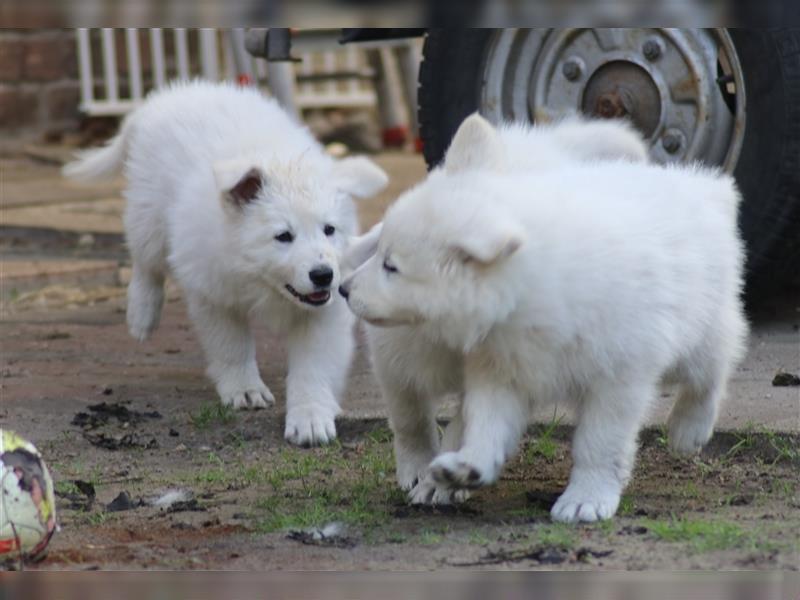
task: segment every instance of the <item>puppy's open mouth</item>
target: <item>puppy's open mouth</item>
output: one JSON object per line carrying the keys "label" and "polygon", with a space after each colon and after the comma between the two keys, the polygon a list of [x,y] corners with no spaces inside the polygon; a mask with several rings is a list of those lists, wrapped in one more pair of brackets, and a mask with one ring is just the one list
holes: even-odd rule
{"label": "puppy's open mouth", "polygon": [[291,285],[287,284],[285,287],[293,296],[302,302],[314,306],[320,306],[326,304],[331,297],[331,293],[329,290],[317,291],[310,294],[303,295],[296,291]]}

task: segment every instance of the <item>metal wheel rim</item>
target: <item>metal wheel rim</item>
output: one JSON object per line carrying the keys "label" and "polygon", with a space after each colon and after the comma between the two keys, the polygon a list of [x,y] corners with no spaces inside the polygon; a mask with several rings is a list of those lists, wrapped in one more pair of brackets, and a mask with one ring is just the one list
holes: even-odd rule
{"label": "metal wheel rim", "polygon": [[[697,160],[733,171],[738,161],[745,130],[745,90],[741,66],[727,29],[666,29],[500,29],[491,39],[485,54],[480,99],[480,112],[494,122],[524,120],[545,122],[576,112],[629,117],[644,128],[652,159],[660,163]],[[597,104],[586,103],[597,92]]]}

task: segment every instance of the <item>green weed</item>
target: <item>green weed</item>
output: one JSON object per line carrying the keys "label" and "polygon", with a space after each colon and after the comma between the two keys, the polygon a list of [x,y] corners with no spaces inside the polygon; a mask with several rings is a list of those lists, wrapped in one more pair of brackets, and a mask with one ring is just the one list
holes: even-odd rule
{"label": "green weed", "polygon": [[528,464],[535,462],[536,457],[540,456],[548,460],[552,460],[556,455],[558,448],[558,444],[553,438],[554,432],[561,423],[563,419],[563,415],[556,418],[555,416],[545,428],[528,447],[526,451],[525,458]]}
{"label": "green weed", "polygon": [[568,550],[572,548],[576,545],[578,538],[578,533],[574,526],[561,523],[554,523],[541,526],[533,533],[533,541],[538,545],[548,547],[558,548],[564,550]]}
{"label": "green weed", "polygon": [[213,424],[229,424],[236,420],[235,408],[217,402],[209,402],[203,405],[198,411],[190,414],[190,419],[192,423],[197,429],[202,430],[210,428]]}
{"label": "green weed", "polygon": [[706,552],[740,547],[746,542],[750,541],[747,533],[738,524],[722,521],[695,521],[684,519],[673,519],[668,521],[647,521],[643,523],[657,539],[670,542],[677,542],[688,543],[696,552]]}

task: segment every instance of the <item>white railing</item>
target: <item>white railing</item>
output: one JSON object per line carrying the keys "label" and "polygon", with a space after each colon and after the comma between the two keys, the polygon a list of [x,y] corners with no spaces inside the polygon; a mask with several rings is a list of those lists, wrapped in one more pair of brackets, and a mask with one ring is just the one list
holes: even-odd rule
{"label": "white railing", "polygon": [[[244,80],[268,86],[266,61],[254,59],[244,49],[244,29],[130,29],[118,30],[109,28],[97,29],[77,29],[77,39],[81,85],[81,108],[88,116],[123,115],[140,103],[149,90],[163,86],[169,81],[201,77],[212,80]],[[371,80],[357,77],[325,79],[324,75],[345,71],[350,73],[369,72],[369,65],[364,52],[355,46],[345,46],[341,49],[300,53],[300,61],[294,68],[296,80],[294,101],[298,109],[309,108],[372,106],[376,104],[376,93]],[[119,73],[121,64],[126,65],[126,73]]]}

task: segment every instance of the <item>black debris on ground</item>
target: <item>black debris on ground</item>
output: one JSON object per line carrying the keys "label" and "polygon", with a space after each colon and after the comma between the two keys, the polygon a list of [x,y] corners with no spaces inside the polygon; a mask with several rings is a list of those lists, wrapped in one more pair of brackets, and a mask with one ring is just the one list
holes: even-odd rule
{"label": "black debris on ground", "polygon": [[114,434],[107,434],[102,432],[96,433],[92,433],[88,431],[84,431],[83,437],[91,444],[98,447],[114,451],[122,449],[131,449],[135,448],[144,449],[154,449],[159,447],[158,441],[154,437],[142,436],[136,433]]}
{"label": "black debris on ground", "polygon": [[111,512],[119,512],[131,510],[145,505],[141,499],[133,500],[127,491],[123,491],[106,506],[106,511]]}
{"label": "black debris on ground", "polygon": [[198,500],[193,498],[185,501],[178,501],[173,503],[166,509],[166,513],[191,512],[203,512],[207,511],[207,508],[199,503]]}
{"label": "black debris on ground", "polygon": [[789,387],[800,386],[800,377],[794,374],[786,372],[780,371],[774,377],[772,381],[772,386],[777,387]]}
{"label": "black debris on ground", "polygon": [[103,402],[86,407],[91,413],[83,412],[78,412],[70,423],[85,429],[94,429],[107,424],[114,418],[121,424],[137,424],[147,419],[159,419],[163,416],[157,411],[152,411],[142,412],[129,409],[121,403],[112,403]]}

